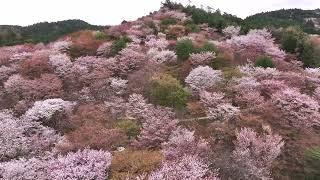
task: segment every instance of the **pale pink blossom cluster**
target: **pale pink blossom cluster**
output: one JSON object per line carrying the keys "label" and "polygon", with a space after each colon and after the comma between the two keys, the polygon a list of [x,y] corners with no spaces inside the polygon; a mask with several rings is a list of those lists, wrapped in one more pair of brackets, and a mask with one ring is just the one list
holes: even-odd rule
{"label": "pale pink blossom cluster", "polygon": [[21,96],[25,99],[35,99],[35,100],[43,98],[54,98],[60,96],[61,94],[62,83],[60,79],[54,74],[43,74],[38,78],[32,80],[24,77],[19,74],[15,74],[11,76],[10,76],[6,82],[4,82],[4,88],[6,92],[12,94],[12,95]]}
{"label": "pale pink blossom cluster", "polygon": [[71,40],[69,39],[65,39],[67,40],[63,40],[55,42],[52,44],[52,49],[63,52],[69,49],[72,44]]}
{"label": "pale pink blossom cluster", "polygon": [[36,179],[49,180],[72,179],[92,179],[103,180],[108,177],[108,171],[110,167],[112,157],[110,153],[106,151],[100,151],[87,149],[83,149],[85,150],[75,152],[71,152],[66,155],[59,155],[56,157],[51,155],[39,158],[24,159],[14,160],[13,161],[0,163],[0,170],[1,178],[6,179]]}
{"label": "pale pink blossom cluster", "polygon": [[310,127],[314,125],[320,125],[320,106],[318,102],[314,100],[310,97],[308,95],[302,94],[296,89],[289,88],[291,89],[286,89],[282,91],[280,91],[273,95],[271,99],[272,103],[282,112],[284,116],[283,118],[287,121],[294,126],[298,128],[305,127]]}
{"label": "pale pink blossom cluster", "polygon": [[237,104],[244,107],[252,108],[257,107],[264,102],[264,97],[260,94],[261,85],[255,78],[251,77],[242,77],[244,78],[236,79],[234,80],[234,84],[231,88],[235,91],[235,97],[234,99]]}
{"label": "pale pink blossom cluster", "polygon": [[153,48],[157,49],[162,50],[166,49],[169,44],[169,42],[164,38],[154,39],[156,38],[151,38],[150,40],[146,42],[146,44],[150,49]]}
{"label": "pale pink blossom cluster", "polygon": [[213,52],[203,52],[199,53],[192,53],[190,56],[190,60],[193,65],[200,65],[209,63],[216,58],[215,53]]}
{"label": "pale pink blossom cluster", "polygon": [[120,95],[126,90],[128,80],[126,80],[119,78],[111,78],[111,82],[110,87],[111,85],[112,90],[115,94]]}
{"label": "pale pink blossom cluster", "polygon": [[174,51],[167,50],[163,50],[159,51],[158,49],[152,48],[147,52],[147,55],[150,61],[157,64],[168,63],[176,62],[177,58],[177,56]]}
{"label": "pale pink blossom cluster", "polygon": [[189,17],[184,13],[180,11],[176,10],[173,10],[165,12],[165,16],[168,16],[172,18],[177,19],[181,21],[191,20],[190,19],[190,17]]}
{"label": "pale pink blossom cluster", "polygon": [[102,44],[98,47],[97,51],[97,55],[102,56],[107,56],[110,52],[112,45],[112,43],[110,42],[106,42]]}
{"label": "pale pink blossom cluster", "polygon": [[145,147],[149,148],[158,147],[169,138],[171,132],[175,129],[177,125],[177,121],[174,117],[174,113],[168,108],[160,107],[155,107],[151,104],[147,104],[143,97],[140,95],[134,94],[129,97],[129,101],[127,105],[127,114],[132,117],[139,119],[142,123],[142,128],[140,133],[137,139],[134,143],[135,146],[141,147]]}
{"label": "pale pink blossom cluster", "polygon": [[240,34],[241,28],[242,27],[236,26],[229,26],[227,27],[222,30],[223,34],[227,35],[228,37],[237,36]]}
{"label": "pale pink blossom cluster", "polygon": [[308,76],[315,78],[320,78],[320,68],[306,68],[305,71]]}
{"label": "pale pink blossom cluster", "polygon": [[206,115],[215,119],[220,120],[228,120],[234,117],[240,112],[239,108],[234,106],[225,99],[223,93],[211,93],[206,91],[202,91],[201,93],[200,91],[200,100],[201,104],[205,107],[206,113]]}
{"label": "pale pink blossom cluster", "polygon": [[125,74],[133,70],[138,68],[145,62],[146,58],[145,54],[143,53],[141,48],[139,45],[129,44],[127,47],[120,51],[119,55],[116,58],[114,64],[113,70],[114,70],[121,74]]}
{"label": "pale pink blossom cluster", "polygon": [[256,132],[249,128],[243,128],[236,133],[237,138],[235,142],[235,148],[233,152],[233,157],[235,161],[239,164],[240,168],[247,177],[249,179],[255,178],[264,179],[270,179],[270,169],[273,161],[279,156],[281,152],[281,148],[283,147],[284,143],[281,136],[277,135],[268,135],[258,136]]}
{"label": "pale pink blossom cluster", "polygon": [[0,82],[4,82],[6,80],[13,74],[17,72],[18,68],[19,67],[14,66],[10,65],[12,66],[8,66],[2,65],[0,68]]}
{"label": "pale pink blossom cluster", "polygon": [[227,43],[231,44],[236,50],[240,51],[249,47],[254,48],[257,52],[264,53],[276,59],[283,60],[285,59],[286,53],[278,48],[275,43],[273,38],[272,37],[271,33],[265,29],[263,30],[252,30],[246,35],[237,36],[233,36],[232,38],[227,40]]}
{"label": "pale pink blossom cluster", "polygon": [[214,70],[208,66],[200,66],[192,70],[186,78],[185,81],[192,90],[197,90],[195,91],[204,90],[211,87],[218,86],[223,80],[223,78],[221,70]]}
{"label": "pale pink blossom cluster", "polygon": [[288,88],[288,86],[284,83],[286,82],[282,81],[271,79],[267,79],[269,80],[265,80],[261,81],[261,89],[263,92],[264,93],[270,97],[271,97],[271,95],[276,93],[280,91],[282,91]]}
{"label": "pale pink blossom cluster", "polygon": [[74,107],[75,103],[67,101],[65,101],[59,98],[55,99],[48,99],[43,101],[39,101],[35,102],[33,107],[26,112],[23,117],[25,119],[31,121],[38,121],[40,120],[45,122],[49,121],[52,116],[56,113],[61,113],[70,114]]}
{"label": "pale pink blossom cluster", "polygon": [[191,131],[187,129],[180,127],[177,128],[177,129],[172,132],[170,136],[168,141],[163,143],[162,146],[162,152],[167,160],[170,160],[183,157],[185,155],[199,155],[204,154],[207,150],[208,152],[208,143],[204,139],[200,138],[197,140],[194,134],[194,131]]}
{"label": "pale pink blossom cluster", "polygon": [[61,77],[62,77],[69,71],[72,66],[72,63],[70,58],[65,54],[56,54],[54,55],[50,55],[49,58],[49,62],[55,69],[55,73]]}
{"label": "pale pink blossom cluster", "polygon": [[202,179],[205,180],[219,180],[218,175],[218,173],[211,172],[209,168],[199,157],[190,155],[186,155],[174,161],[165,161],[159,169],[154,172],[151,173],[148,179],[151,180],[170,179],[183,180],[181,179],[196,180]]}
{"label": "pale pink blossom cluster", "polygon": [[23,52],[19,53],[16,53],[11,56],[10,60],[11,62],[15,62],[27,59],[32,57],[33,54],[30,52]]}
{"label": "pale pink blossom cluster", "polygon": [[10,111],[2,111],[0,114],[0,139],[1,143],[0,152],[0,161],[7,160],[12,158],[16,158],[22,156],[26,156],[26,157],[35,155],[40,154],[44,151],[49,150],[55,144],[63,138],[60,135],[56,134],[54,130],[50,128],[42,126],[38,122],[32,121],[27,121],[24,119],[19,119],[13,116]]}

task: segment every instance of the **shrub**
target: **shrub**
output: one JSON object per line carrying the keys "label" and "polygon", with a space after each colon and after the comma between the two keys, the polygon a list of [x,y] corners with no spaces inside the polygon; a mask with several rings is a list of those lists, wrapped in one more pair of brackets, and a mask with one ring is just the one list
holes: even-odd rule
{"label": "shrub", "polygon": [[269,68],[267,67],[271,68],[274,68],[275,66],[272,60],[273,59],[267,56],[262,56],[258,58],[255,62],[255,66],[258,67]]}
{"label": "shrub", "polygon": [[282,49],[283,49],[287,52],[292,53],[298,52],[297,51],[305,39],[305,36],[303,32],[297,28],[293,27],[289,27],[287,28],[282,30],[276,34],[280,40]]}
{"label": "shrub", "polygon": [[191,117],[202,117],[206,116],[204,109],[204,107],[198,102],[188,102],[187,105],[187,110]]}
{"label": "shrub", "polygon": [[161,153],[157,151],[135,151],[125,150],[127,151],[119,152],[115,153],[115,154],[112,161],[111,170],[111,175],[110,179],[113,180],[120,180],[133,179],[140,175],[149,173],[153,171],[158,168],[161,164],[163,158]]}
{"label": "shrub", "polygon": [[161,21],[161,25],[164,26],[173,25],[177,23],[177,20],[173,18],[167,18]]}
{"label": "shrub", "polygon": [[178,60],[179,60],[183,61],[188,59],[191,53],[193,53],[195,50],[195,48],[191,40],[187,39],[183,39],[185,40],[181,40],[177,42],[176,50],[177,52]]}
{"label": "shrub", "polygon": [[187,21],[185,24],[187,32],[191,32],[195,33],[200,32],[200,30],[199,26],[194,23],[191,21]]}
{"label": "shrub", "polygon": [[186,31],[184,26],[180,25],[170,25],[168,28],[167,32],[168,38],[172,38],[173,39],[184,36]]}
{"label": "shrub", "polygon": [[215,61],[212,61],[211,67],[214,69],[221,69],[225,67],[231,67],[232,63],[231,65],[233,59],[232,55],[228,53],[222,53],[224,54],[220,54],[213,60]]}
{"label": "shrub", "polygon": [[100,31],[96,31],[94,34],[95,39],[98,40],[102,40],[107,38],[105,37],[107,37],[105,33]]}
{"label": "shrub", "polygon": [[128,119],[129,120],[123,120],[117,123],[117,127],[121,130],[130,138],[134,138],[139,134],[140,130],[140,129],[136,122],[133,121]]}
{"label": "shrub", "polygon": [[284,36],[281,41],[282,47],[286,52],[293,53],[295,52],[298,45],[298,40],[295,36],[291,34],[288,34]]}
{"label": "shrub", "polygon": [[120,51],[126,47],[127,43],[129,43],[133,41],[130,38],[126,37],[122,37],[120,38],[112,44],[110,52],[110,55],[113,56],[117,55]]}
{"label": "shrub", "polygon": [[320,58],[316,56],[315,50],[313,45],[312,44],[308,42],[304,42],[302,45],[301,50],[301,52],[299,56],[304,65],[304,67],[320,67]]}
{"label": "shrub", "polygon": [[308,157],[313,159],[319,161],[320,164],[320,146],[315,146],[317,147],[310,148],[307,152],[306,154],[307,156]]}
{"label": "shrub", "polygon": [[186,89],[184,89],[178,80],[169,75],[163,74],[165,75],[159,75],[153,78],[151,90],[151,94],[150,92],[152,102],[159,105],[178,108],[184,107],[186,104],[189,93]]}
{"label": "shrub", "polygon": [[197,52],[208,52],[217,53],[218,51],[217,47],[212,43],[208,42],[205,42],[201,47],[197,49]]}
{"label": "shrub", "polygon": [[244,75],[239,69],[239,68],[226,67],[222,69],[223,75],[225,79],[230,80],[234,78],[240,78],[244,76]]}

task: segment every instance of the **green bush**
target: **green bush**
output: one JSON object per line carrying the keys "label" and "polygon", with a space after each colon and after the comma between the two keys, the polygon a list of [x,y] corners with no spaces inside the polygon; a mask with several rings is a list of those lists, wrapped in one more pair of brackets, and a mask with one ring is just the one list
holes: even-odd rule
{"label": "green bush", "polygon": [[187,39],[183,39],[185,40],[181,40],[177,42],[176,51],[178,58],[178,60],[182,61],[186,60],[191,56],[189,55],[195,51],[195,48],[191,40]]}
{"label": "green bush", "polygon": [[308,157],[312,159],[316,160],[320,162],[320,146],[318,146],[316,147],[310,148],[307,152],[306,156],[307,154],[307,158]]}
{"label": "green bush", "polygon": [[294,53],[296,50],[298,45],[298,41],[297,37],[296,37],[292,34],[288,34],[283,37],[281,42],[282,48],[283,49],[287,52],[292,53]]}
{"label": "green bush", "polygon": [[127,43],[129,43],[133,41],[130,38],[126,37],[122,37],[120,38],[112,44],[110,52],[110,55],[113,56],[117,55],[120,51],[126,47]]}
{"label": "green bush", "polygon": [[232,62],[233,58],[230,54],[226,53],[221,53],[223,54],[220,54],[213,60],[211,65],[213,69],[221,69],[226,67],[230,67],[232,66]]}
{"label": "green bush", "polygon": [[200,27],[193,22],[191,21],[187,21],[185,24],[186,30],[189,32],[196,32],[194,33],[199,32],[200,32]]}
{"label": "green bush", "polygon": [[314,46],[309,42],[305,42],[302,44],[301,51],[301,52],[299,56],[304,65],[304,67],[319,67],[320,65],[320,57],[316,55]]}
{"label": "green bush", "polygon": [[308,171],[306,175],[307,178],[305,179],[319,179],[320,177],[320,173],[319,169],[320,165],[320,146],[314,146],[307,150],[305,154],[307,162],[308,163],[307,166]]}
{"label": "green bush", "polygon": [[213,52],[218,53],[218,49],[217,48],[214,44],[209,42],[205,42],[202,46],[203,47],[198,48],[197,51],[198,52]]}
{"label": "green bush", "polygon": [[189,94],[189,92],[184,88],[183,87],[178,80],[171,76],[166,74],[162,74],[164,75],[159,75],[155,77],[153,77],[151,91],[150,95],[151,99],[151,101],[155,104],[165,106],[176,108],[180,108],[185,107]]}
{"label": "green bush", "polygon": [[161,23],[162,26],[166,26],[173,25],[177,24],[177,20],[176,20],[172,18],[169,18],[162,20]]}
{"label": "green bush", "polygon": [[258,67],[269,68],[267,67],[271,68],[274,68],[275,66],[272,60],[273,59],[267,56],[261,56],[260,58],[259,56],[255,62],[255,66]]}
{"label": "green bush", "polygon": [[127,119],[128,120],[123,120],[117,123],[117,127],[121,130],[130,138],[134,138],[138,135],[140,131],[139,127],[136,122],[135,122],[131,120]]}
{"label": "green bush", "polygon": [[96,31],[94,35],[95,39],[99,40],[103,40],[107,38],[107,37],[105,33],[100,31]]}

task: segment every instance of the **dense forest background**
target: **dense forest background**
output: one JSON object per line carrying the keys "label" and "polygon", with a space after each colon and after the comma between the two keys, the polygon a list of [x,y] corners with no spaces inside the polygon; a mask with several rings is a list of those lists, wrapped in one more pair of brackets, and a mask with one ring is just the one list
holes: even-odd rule
{"label": "dense forest background", "polygon": [[81,30],[87,29],[94,30],[98,30],[103,28],[103,26],[98,26],[92,25],[84,21],[80,20],[64,20],[66,21],[51,22],[53,23],[44,22],[24,27],[18,26],[4,25],[0,25],[0,46],[8,45],[12,45],[24,43],[35,43],[42,42],[47,43],[53,41],[62,36]]}
{"label": "dense forest background", "polygon": [[[205,8],[198,8],[194,6],[185,6],[168,1],[163,4],[174,9],[179,9],[192,16],[193,21],[197,24],[208,23],[210,27],[216,27],[220,31],[224,28],[230,25],[234,25],[241,26],[242,33],[246,33],[249,29],[269,27],[270,28],[285,28],[291,26],[298,28],[307,33],[314,34],[320,34],[320,9],[313,10],[291,9],[285,9],[269,12],[264,12],[250,16],[245,19],[242,19],[230,14],[222,13],[219,9],[215,10],[209,7]],[[95,26],[81,20],[65,20],[67,21],[51,22],[53,23],[44,22],[24,27],[7,25],[0,25],[0,46],[8,45],[12,45],[24,43],[35,43],[42,42],[46,43],[55,40],[60,37],[80,30],[100,30],[105,28],[102,26]]]}

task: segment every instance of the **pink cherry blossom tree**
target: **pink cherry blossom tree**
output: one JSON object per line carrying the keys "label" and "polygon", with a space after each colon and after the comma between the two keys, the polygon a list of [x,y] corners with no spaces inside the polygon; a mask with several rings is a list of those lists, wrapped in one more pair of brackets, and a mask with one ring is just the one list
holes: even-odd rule
{"label": "pink cherry blossom tree", "polygon": [[173,161],[164,161],[162,165],[159,169],[154,172],[151,173],[148,179],[151,180],[178,179],[176,180],[181,179],[196,180],[200,179],[207,180],[219,180],[218,175],[218,173],[210,171],[208,166],[199,159],[199,157],[195,156],[186,155],[181,158],[178,159]]}
{"label": "pink cherry blossom tree", "polygon": [[282,140],[281,136],[277,135],[270,135],[258,136],[256,132],[249,128],[243,128],[236,133],[237,138],[235,142],[235,148],[233,152],[233,158],[238,164],[242,170],[245,176],[250,179],[255,177],[261,179],[270,179],[270,169],[273,161],[279,156],[281,152],[281,148],[283,147],[284,143]]}
{"label": "pink cherry blossom tree", "polygon": [[229,26],[227,27],[222,30],[223,34],[224,34],[229,37],[236,36],[240,34],[241,27],[237,26]]}
{"label": "pink cherry blossom tree", "polygon": [[129,97],[129,101],[127,105],[127,114],[132,117],[136,118],[142,122],[142,128],[140,133],[137,139],[133,144],[136,146],[149,148],[158,147],[165,141],[169,138],[171,132],[176,128],[177,122],[174,117],[174,113],[168,108],[160,107],[155,107],[151,104],[147,104],[143,97],[140,95],[134,94]]}
{"label": "pink cherry blossom tree", "polygon": [[206,111],[206,115],[215,119],[222,120],[227,120],[232,118],[240,111],[239,108],[234,106],[224,98],[224,94],[220,93],[210,93],[206,91],[202,91],[200,94],[200,100],[201,104],[205,107]]}
{"label": "pink cherry blossom tree", "polygon": [[103,180],[108,177],[108,171],[110,167],[112,157],[110,153],[106,151],[100,151],[87,149],[83,149],[85,150],[75,152],[71,152],[64,156],[59,154],[57,157],[51,155],[38,158],[25,159],[13,160],[8,162],[0,163],[0,170],[1,178],[6,179],[41,179],[45,180],[54,179],[92,179]]}
{"label": "pink cherry blossom tree", "polygon": [[271,100],[274,106],[280,110],[283,114],[283,117],[287,124],[293,125],[295,127],[301,129],[299,128],[306,127],[310,127],[314,125],[320,125],[320,112],[319,114],[320,107],[319,103],[307,95],[303,94],[302,94],[296,89],[287,89],[278,92],[272,96]]}
{"label": "pink cherry blossom tree", "polygon": [[181,127],[178,127],[177,129],[172,132],[170,136],[168,141],[163,143],[162,145],[163,149],[162,152],[167,160],[170,160],[183,157],[185,155],[201,155],[205,153],[208,149],[208,144],[205,140],[201,138],[198,141],[194,135],[194,131],[190,131]]}
{"label": "pink cherry blossom tree", "polygon": [[264,99],[260,92],[261,85],[255,78],[251,77],[242,77],[244,78],[235,79],[231,88],[235,93],[235,97],[234,99],[236,103],[244,107],[250,108],[254,108],[263,103],[264,101]]}
{"label": "pink cherry blossom tree", "polygon": [[[252,30],[246,35],[237,36],[233,36],[231,39],[227,40],[227,43],[231,44],[235,49],[239,51],[254,47],[255,51],[262,54],[266,54],[276,59],[283,60],[285,60],[284,59],[286,55],[284,51],[280,50],[274,42],[274,40],[272,37],[271,33],[269,32],[265,29],[261,30]],[[253,50],[252,48],[251,51]]]}
{"label": "pink cherry blossom tree", "polygon": [[30,121],[23,119],[19,119],[13,116],[11,112],[7,111],[2,111],[4,112],[0,112],[0,140],[1,144],[0,151],[0,161],[5,160],[22,156],[28,157],[41,154],[46,151],[51,149],[57,143],[62,140],[62,137],[56,133],[53,129],[43,126],[39,123],[34,121]]}
{"label": "pink cherry blossom tree", "polygon": [[189,87],[193,90],[197,91],[206,89],[214,86],[218,86],[223,80],[222,73],[220,70],[214,70],[211,68],[207,66],[200,66],[192,70],[186,78],[185,81]]}
{"label": "pink cherry blossom tree", "polygon": [[216,53],[210,52],[200,52],[202,53],[198,53],[194,54],[194,53],[190,55],[190,60],[193,65],[201,65],[209,63],[216,57],[215,54]]}
{"label": "pink cherry blossom tree", "polygon": [[176,56],[175,52],[168,50],[158,50],[154,48],[152,48],[147,52],[147,56],[151,62],[158,64],[165,63],[167,62],[168,63],[176,62],[177,58],[177,54]]}
{"label": "pink cherry blossom tree", "polygon": [[69,71],[72,66],[72,63],[70,58],[65,54],[57,54],[53,55],[50,55],[49,58],[49,62],[54,68],[55,69],[54,72],[61,77],[62,77]]}
{"label": "pink cherry blossom tree", "polygon": [[40,120],[44,122],[45,122],[49,121],[52,116],[56,113],[61,113],[70,114],[72,111],[75,104],[75,103],[63,100],[58,98],[59,99],[49,99],[42,101],[38,101],[34,103],[34,106],[25,113],[22,118],[26,119],[27,120],[39,121]]}

